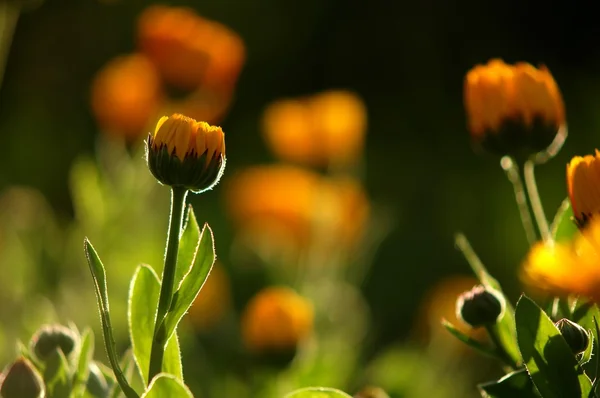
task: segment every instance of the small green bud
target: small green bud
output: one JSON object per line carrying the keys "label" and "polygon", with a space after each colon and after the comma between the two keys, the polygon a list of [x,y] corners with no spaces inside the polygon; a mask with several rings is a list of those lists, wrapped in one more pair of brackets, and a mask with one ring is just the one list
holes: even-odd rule
{"label": "small green bud", "polygon": [[505,301],[502,295],[498,292],[487,288],[482,285],[478,285],[460,295],[456,304],[456,309],[457,317],[462,320],[467,324],[474,328],[495,324],[504,312],[505,305]]}
{"label": "small green bud", "polygon": [[31,349],[40,360],[44,361],[49,357],[56,348],[60,348],[66,357],[72,352],[75,347],[78,338],[74,331],[62,325],[44,325],[34,335],[31,340],[30,345]]}
{"label": "small green bud", "polygon": [[3,398],[39,398],[44,397],[44,388],[43,379],[35,368],[33,364],[23,357],[21,357],[14,362],[7,372],[0,388],[0,396]]}
{"label": "small green bud", "polygon": [[584,351],[587,347],[589,343],[589,336],[586,330],[578,324],[571,321],[567,319],[563,318],[556,322],[555,325],[560,332],[563,336],[569,346],[574,354],[577,354]]}

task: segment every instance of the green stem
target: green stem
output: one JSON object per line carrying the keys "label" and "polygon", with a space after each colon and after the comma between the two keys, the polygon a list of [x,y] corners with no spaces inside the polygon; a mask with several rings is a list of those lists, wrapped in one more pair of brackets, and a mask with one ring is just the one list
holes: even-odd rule
{"label": "green stem", "polygon": [[542,239],[546,241],[550,239],[550,229],[548,223],[539,194],[534,172],[535,163],[533,159],[529,159],[525,163],[523,168],[525,184],[527,189],[530,204]]}
{"label": "green stem", "polygon": [[499,338],[493,325],[486,325],[485,327],[489,336],[493,343],[497,354],[500,359],[513,369],[517,369],[518,367],[517,365],[507,353]]}
{"label": "green stem", "polygon": [[513,186],[516,201],[520,214],[521,219],[529,244],[532,245],[536,242],[537,238],[527,201],[527,196],[520,175],[518,166],[512,157],[508,156],[504,156],[501,160],[501,165],[506,173],[507,177]]}
{"label": "green stem", "polygon": [[166,342],[166,332],[164,324],[164,319],[171,305],[173,293],[180,236],[182,228],[185,200],[188,190],[182,187],[172,187],[171,198],[171,210],[165,257],[162,280],[152,344],[150,360],[148,383],[152,380],[154,376],[161,372]]}

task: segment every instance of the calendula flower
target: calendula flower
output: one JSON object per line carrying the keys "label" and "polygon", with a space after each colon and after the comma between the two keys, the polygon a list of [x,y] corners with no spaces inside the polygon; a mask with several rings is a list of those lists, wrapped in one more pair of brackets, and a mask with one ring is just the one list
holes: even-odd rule
{"label": "calendula flower", "polygon": [[229,280],[221,264],[216,263],[210,273],[201,291],[190,308],[187,316],[193,326],[196,330],[203,331],[209,329],[222,319],[231,304],[231,297]]}
{"label": "calendula flower", "polygon": [[577,156],[573,158],[567,166],[567,186],[572,209],[577,222],[580,226],[584,226],[589,219],[595,214],[600,212],[600,192],[597,188],[600,184],[600,152],[596,150],[595,156],[589,155],[583,157]]}
{"label": "calendula flower", "polygon": [[134,54],[116,58],[108,63],[96,76],[93,82],[91,98],[93,113],[101,127],[108,133],[126,137],[131,140],[142,137],[145,130],[161,105],[162,97],[160,79],[154,66],[146,57],[140,54]]}
{"label": "calendula flower", "polygon": [[175,87],[186,90],[195,90],[200,88],[228,92],[232,90],[238,77],[245,59],[245,48],[240,36],[222,24],[201,17],[192,10],[187,8],[153,5],[144,10],[140,17],[138,25],[138,42],[142,52],[148,56],[157,67],[164,80]]}
{"label": "calendula flower", "polygon": [[258,166],[247,169],[232,178],[226,191],[228,209],[234,221],[242,231],[251,231],[247,234],[255,239],[264,241],[269,245],[275,246],[288,244],[300,248],[306,247],[316,240],[349,247],[358,241],[367,222],[370,212],[369,202],[361,186],[356,181],[348,179],[328,179],[308,170],[288,165],[273,165],[271,166]]}
{"label": "calendula flower", "polygon": [[592,220],[588,226],[570,242],[560,243],[553,243],[541,242],[532,247],[524,262],[522,270],[522,278],[527,285],[548,294],[565,297],[572,294],[584,296],[594,300],[600,303],[600,221]]}
{"label": "calendula flower", "polygon": [[364,145],[364,138],[366,130],[366,109],[361,99],[353,92],[338,90],[331,90],[305,98],[295,99],[288,99],[275,102],[266,109],[263,118],[263,130],[266,141],[273,152],[281,159],[301,163],[320,166],[335,164],[346,164],[354,161],[361,155]]}
{"label": "calendula flower", "polygon": [[153,174],[161,183],[171,186],[181,186],[196,192],[200,192],[212,188],[218,181],[223,172],[225,165],[225,147],[224,134],[220,127],[212,126],[205,122],[200,122],[180,114],[175,114],[170,117],[164,116],[158,121],[154,134],[149,135],[147,143],[147,156],[149,168]]}
{"label": "calendula flower", "polygon": [[544,150],[555,140],[557,133],[566,134],[565,130],[560,128],[565,124],[565,112],[562,97],[556,83],[547,68],[543,66],[538,69],[529,64],[521,62],[511,66],[496,58],[483,65],[476,66],[467,73],[464,85],[464,98],[469,130],[474,143],[493,153],[501,155],[520,153],[535,153]]}
{"label": "calendula flower", "polygon": [[311,303],[291,289],[286,287],[269,287],[264,289],[251,299],[244,311],[241,322],[243,340],[249,350],[258,352],[275,351],[283,351],[295,348],[299,342],[308,337],[313,328],[313,307]]}

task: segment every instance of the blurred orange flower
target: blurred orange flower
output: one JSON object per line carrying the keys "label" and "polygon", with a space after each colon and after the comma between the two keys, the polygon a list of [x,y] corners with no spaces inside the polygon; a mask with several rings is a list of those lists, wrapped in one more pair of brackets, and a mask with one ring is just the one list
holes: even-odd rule
{"label": "blurred orange flower", "polygon": [[547,68],[543,66],[538,69],[527,63],[521,62],[511,66],[498,59],[493,59],[485,65],[477,65],[466,74],[464,85],[464,98],[470,132],[474,141],[493,151],[503,154],[516,149],[525,148],[539,151],[548,147],[554,139],[560,126],[565,124],[565,113],[563,101],[558,86]]}
{"label": "blurred orange flower", "polygon": [[356,94],[346,91],[335,91],[331,90],[305,98],[280,100],[270,105],[265,111],[263,118],[263,132],[268,145],[274,153],[282,159],[311,165],[348,164],[361,156],[364,145],[364,139],[366,130],[367,118],[365,105]]}
{"label": "blurred orange flower", "polygon": [[230,307],[231,303],[231,290],[228,277],[221,264],[216,263],[213,268],[201,290],[191,307],[188,313],[188,318],[196,330],[204,331],[210,328],[220,321]]}
{"label": "blurred orange flower", "polygon": [[220,23],[203,18],[190,9],[186,8],[152,5],[144,10],[139,19],[138,28],[138,43],[142,52],[148,56],[157,67],[164,80],[175,87],[186,90],[195,90],[200,88],[230,93],[235,85],[245,59],[245,47],[239,35]]}
{"label": "blurred orange flower", "polygon": [[561,243],[541,242],[533,246],[524,262],[521,275],[524,282],[531,287],[552,295],[565,296],[572,294],[584,296],[600,303],[600,220],[594,218],[571,242]]}
{"label": "blurred orange flower", "polygon": [[458,317],[456,311],[456,304],[458,297],[462,294],[480,283],[475,277],[461,276],[452,276],[441,280],[429,289],[421,303],[418,321],[416,325],[415,334],[417,338],[431,341],[438,337],[451,344],[455,342],[462,347],[467,347],[445,330],[441,324],[441,320],[444,319],[451,323],[461,332],[473,338],[483,341],[486,337],[485,330],[479,328],[473,329]]}
{"label": "blurred orange flower", "polygon": [[293,290],[286,287],[268,287],[261,291],[251,299],[244,311],[241,322],[243,340],[247,348],[252,351],[264,351],[294,349],[297,344],[308,336],[312,330],[314,314],[312,304]]}
{"label": "blurred orange flower", "polygon": [[139,138],[147,133],[146,129],[151,121],[156,116],[162,100],[161,86],[159,77],[152,63],[144,56],[140,54],[132,54],[113,59],[98,72],[92,84],[92,110],[99,123],[106,132],[125,137],[131,140]]}
{"label": "blurred orange flower", "polygon": [[307,245],[314,239],[327,239],[336,244],[351,245],[357,242],[368,220],[370,212],[370,206],[365,193],[359,183],[351,179],[328,179],[308,170],[288,165],[274,165],[270,166],[256,166],[245,170],[230,179],[226,192],[228,209],[233,219],[240,229],[252,229],[256,235],[265,235],[272,231],[271,242],[277,242],[277,239],[292,240],[299,246]]}
{"label": "blurred orange flower", "polygon": [[574,157],[567,166],[567,182],[569,197],[575,218],[580,226],[584,226],[593,215],[600,213],[600,191],[596,188],[600,183],[600,153],[597,149],[595,155],[579,156]]}

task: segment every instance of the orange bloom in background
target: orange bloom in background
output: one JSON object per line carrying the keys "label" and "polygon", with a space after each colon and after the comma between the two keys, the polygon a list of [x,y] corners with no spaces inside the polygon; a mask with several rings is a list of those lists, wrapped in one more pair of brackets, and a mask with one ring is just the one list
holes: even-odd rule
{"label": "orange bloom in background", "polygon": [[369,201],[360,184],[350,179],[328,179],[308,170],[288,165],[274,165],[270,166],[256,166],[245,170],[230,179],[226,192],[227,205],[231,216],[240,229],[253,231],[252,236],[270,236],[269,242],[274,245],[291,240],[300,246],[308,245],[312,239],[329,239],[336,244],[353,245],[360,237],[370,214]]}
{"label": "orange bloom in background", "polygon": [[552,295],[565,296],[572,294],[584,296],[600,302],[600,221],[592,220],[588,226],[570,242],[549,244],[541,242],[532,247],[523,265],[521,276],[524,282],[531,287]]}
{"label": "orange bloom in background", "polygon": [[266,141],[273,152],[279,157],[284,160],[314,165],[345,164],[352,162],[361,156],[364,145],[367,121],[367,115],[365,105],[357,95],[351,92],[339,90],[331,90],[305,98],[280,100],[267,107],[263,117],[263,130]]}
{"label": "orange bloom in background", "polygon": [[145,136],[147,127],[158,111],[162,100],[161,86],[159,77],[152,63],[144,56],[139,53],[115,58],[100,70],[93,81],[91,93],[92,107],[93,112],[101,127],[109,133],[122,136],[132,140]]}
{"label": "orange bloom in background", "polygon": [[241,321],[242,335],[245,345],[249,350],[258,352],[287,350],[295,348],[299,342],[307,338],[311,332],[313,327],[314,310],[312,304],[293,290],[286,287],[269,287],[264,289],[252,298],[243,312]]}
{"label": "orange bloom in background", "polygon": [[494,59],[483,65],[477,65],[466,74],[464,85],[464,98],[469,130],[474,141],[489,150],[503,154],[520,149],[539,151],[547,148],[555,138],[560,127],[565,124],[565,110],[561,94],[557,85],[547,68],[543,66],[538,69],[527,63],[521,62],[511,66],[498,59]]}
{"label": "orange bloom in background", "polygon": [[583,157],[577,156],[573,158],[567,166],[567,184],[569,196],[574,215],[579,225],[582,226],[595,214],[600,212],[600,174],[600,153],[597,149],[595,155],[588,155]]}
{"label": "orange bloom in background", "polygon": [[196,330],[203,331],[211,328],[221,320],[231,305],[231,290],[228,277],[225,271],[221,265],[216,263],[202,288],[199,294],[190,308],[187,317]]}
{"label": "orange bloom in background", "polygon": [[148,56],[157,67],[164,80],[177,88],[187,90],[205,89],[231,93],[245,60],[245,47],[239,35],[220,23],[206,19],[198,15],[192,9],[154,5],[145,9],[139,18],[138,27],[138,42],[142,52]]}
{"label": "orange bloom in background", "polygon": [[415,326],[414,336],[418,339],[430,342],[438,338],[450,344],[461,347],[467,347],[460,342],[446,330],[441,326],[441,320],[444,319],[451,323],[461,332],[473,338],[484,341],[486,337],[486,333],[484,329],[480,328],[472,328],[456,316],[456,304],[458,297],[466,291],[470,290],[480,282],[475,278],[470,276],[452,276],[443,279],[430,288],[426,293],[421,303],[419,313],[419,317]]}

